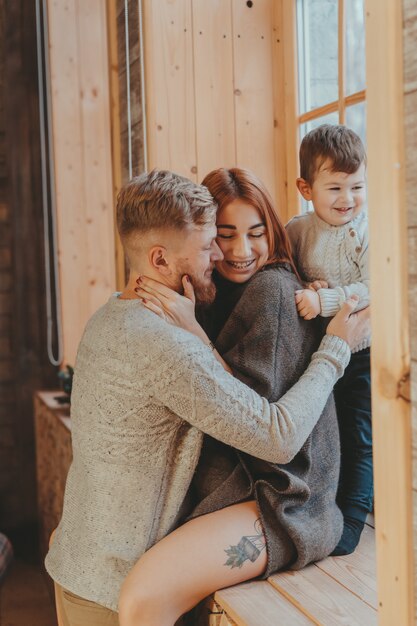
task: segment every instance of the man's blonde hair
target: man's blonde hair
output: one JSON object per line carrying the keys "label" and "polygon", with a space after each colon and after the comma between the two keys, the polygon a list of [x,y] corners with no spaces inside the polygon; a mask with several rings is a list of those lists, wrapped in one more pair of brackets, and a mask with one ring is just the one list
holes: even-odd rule
{"label": "man's blonde hair", "polygon": [[121,189],[117,198],[117,224],[119,233],[123,243],[133,234],[144,234],[152,230],[165,229],[172,229],[181,230],[190,225],[202,226],[214,222],[217,208],[212,196],[206,187],[197,184],[184,177],[169,171],[155,169],[148,173],[144,173],[134,178]]}

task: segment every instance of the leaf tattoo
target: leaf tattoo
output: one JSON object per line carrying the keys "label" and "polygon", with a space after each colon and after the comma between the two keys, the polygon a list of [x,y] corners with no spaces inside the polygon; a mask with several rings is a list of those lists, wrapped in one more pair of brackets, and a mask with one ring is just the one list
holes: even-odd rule
{"label": "leaf tattoo", "polygon": [[226,554],[228,555],[228,559],[224,565],[232,568],[232,569],[236,567],[241,568],[246,560],[253,562],[258,558],[264,548],[265,550],[265,540],[260,521],[258,518],[255,523],[255,530],[258,534],[250,536],[243,536],[238,543],[238,544],[225,549]]}

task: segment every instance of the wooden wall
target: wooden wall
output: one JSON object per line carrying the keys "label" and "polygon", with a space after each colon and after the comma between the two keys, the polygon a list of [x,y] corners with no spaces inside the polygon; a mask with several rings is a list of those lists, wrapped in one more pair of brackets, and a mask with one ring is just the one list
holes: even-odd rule
{"label": "wooden wall", "polygon": [[416,121],[416,45],[417,1],[366,0],[368,181],[371,242],[370,250],[372,337],[372,388],[376,534],[377,548],[379,626],[390,626],[397,623],[403,626],[416,624],[415,581],[417,522],[416,489],[417,485],[415,393],[410,394],[409,377],[415,378],[417,328],[416,323],[416,273],[415,269],[417,210],[415,196],[417,144]]}
{"label": "wooden wall", "polygon": [[59,257],[65,361],[73,364],[77,348],[85,323],[95,310],[104,303],[115,289],[115,248],[111,146],[109,74],[106,3],[101,0],[70,0],[63,2],[48,0],[53,126],[57,198]]}
{"label": "wooden wall", "polygon": [[57,387],[56,369],[49,364],[47,356],[43,242],[43,222],[41,194],[40,150],[36,50],[35,3],[22,0],[0,0],[0,528],[14,531],[18,528],[25,530],[36,521],[36,496],[32,396],[35,390],[47,386]]}
{"label": "wooden wall", "polygon": [[[414,542],[414,581],[417,581],[417,201],[416,191],[417,187],[417,0],[403,0],[404,65],[404,114],[406,165],[407,234],[408,248],[407,264],[408,272],[409,315],[410,331],[411,371],[411,388],[407,389],[412,405],[412,451],[413,473],[412,485],[413,493]],[[417,622],[417,582],[414,588],[414,615]]]}
{"label": "wooden wall", "polygon": [[252,3],[241,0],[200,0],[160,1],[144,0],[145,51],[145,65],[149,166],[171,169],[196,181],[201,181],[210,170],[221,166],[230,167],[236,165],[252,169],[265,183],[275,198],[283,198],[278,189],[277,162],[281,155],[277,142],[279,134],[278,104],[274,96],[277,66],[276,60],[280,42],[275,24],[277,16],[276,3],[272,0],[258,0]]}

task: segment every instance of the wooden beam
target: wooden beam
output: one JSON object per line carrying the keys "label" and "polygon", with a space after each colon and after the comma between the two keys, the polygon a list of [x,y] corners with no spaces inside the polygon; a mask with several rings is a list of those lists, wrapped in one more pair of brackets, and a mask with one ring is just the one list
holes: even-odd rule
{"label": "wooden beam", "polygon": [[193,27],[194,81],[196,112],[197,182],[199,182],[212,170],[219,167],[233,167],[236,162],[236,144],[234,95],[233,90],[234,71],[233,64],[233,40],[231,0],[194,0],[192,9]]}
{"label": "wooden beam", "polygon": [[273,89],[272,81],[273,73],[272,43],[273,31],[271,27],[273,20],[274,2],[270,0],[253,3],[251,7],[240,0],[232,0],[233,58],[235,88],[234,92],[236,141],[236,161],[238,166],[250,168],[261,178],[273,197],[275,197],[276,178],[274,165],[275,155],[273,136],[274,128]]}
{"label": "wooden beam", "polygon": [[[274,124],[275,170],[276,190],[276,208],[279,216],[285,224],[290,217],[288,210],[287,167],[286,132],[285,87],[285,81],[284,58],[285,53],[283,21],[283,0],[277,0],[273,5],[273,31],[272,44],[273,66],[272,64],[273,78],[272,82],[273,88]],[[297,111],[292,111],[291,114],[296,115]]]}
{"label": "wooden beam", "polygon": [[402,5],[391,0],[366,0],[367,113],[369,204],[371,236],[371,288],[373,336],[372,363],[373,427],[379,624],[385,626],[414,624],[413,593],[413,551],[411,460],[411,425],[410,404],[399,395],[399,383],[410,368],[407,262],[404,143]]}
{"label": "wooden beam", "polygon": [[296,3],[282,0],[282,35],[284,43],[284,91],[285,125],[285,147],[287,155],[286,166],[287,202],[287,220],[300,212],[300,198],[295,183],[299,170],[298,156],[299,142],[298,107],[298,90],[297,86],[298,64],[296,25]]}
{"label": "wooden beam", "polygon": [[338,96],[339,124],[345,124],[345,102],[344,98],[345,94],[345,4],[344,0],[338,0]]}
{"label": "wooden beam", "polygon": [[[116,205],[116,197],[122,185],[122,161],[121,138],[120,109],[119,76],[118,42],[117,23],[117,0],[107,0],[107,24],[109,59],[109,75],[111,118],[112,160],[113,182],[113,198],[114,208]],[[126,282],[125,257],[121,242],[117,232],[116,220],[115,218],[115,255],[116,277],[116,285],[117,289],[122,290]],[[115,210],[113,215],[116,217]]]}
{"label": "wooden beam", "polygon": [[115,256],[110,116],[106,6],[101,0],[91,0],[87,3],[77,0],[68,0],[65,4],[48,0],[48,12],[50,47],[53,139],[55,161],[60,275],[62,302],[62,316],[65,362],[74,363],[77,347],[87,320],[97,308],[103,304],[115,289]]}
{"label": "wooden beam", "polygon": [[[338,111],[340,107],[339,101],[334,101],[327,104],[307,112],[299,116],[298,121],[299,125],[307,122],[329,114]],[[344,109],[349,106],[357,104],[366,100],[366,90],[362,90],[344,98]]]}
{"label": "wooden beam", "polygon": [[144,0],[144,43],[146,94],[148,151],[149,169],[158,168],[172,170],[197,182],[197,162],[194,75],[193,29],[192,18],[193,9],[191,0],[175,2]]}

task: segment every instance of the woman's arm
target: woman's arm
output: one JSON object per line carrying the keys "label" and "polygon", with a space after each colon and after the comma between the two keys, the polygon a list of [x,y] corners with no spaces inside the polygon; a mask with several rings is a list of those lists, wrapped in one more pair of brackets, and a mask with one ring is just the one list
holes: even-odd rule
{"label": "woman's arm", "polygon": [[184,292],[183,296],[159,282],[144,276],[137,279],[138,286],[135,290],[138,295],[142,300],[143,305],[169,323],[188,331],[198,337],[205,345],[209,346],[217,360],[227,372],[232,373],[231,368],[222,357],[201,326],[196,319],[195,314],[195,296],[193,287],[187,275],[183,276],[182,280]]}

